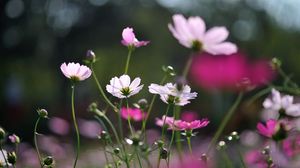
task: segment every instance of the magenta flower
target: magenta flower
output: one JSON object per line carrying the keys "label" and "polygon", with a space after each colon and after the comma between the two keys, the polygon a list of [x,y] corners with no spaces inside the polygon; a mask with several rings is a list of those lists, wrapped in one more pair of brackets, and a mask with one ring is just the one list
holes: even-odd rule
{"label": "magenta flower", "polygon": [[198,116],[197,112],[193,111],[186,111],[181,114],[181,119],[185,121],[190,122],[197,119],[198,117]]}
{"label": "magenta flower", "polygon": [[135,121],[139,121],[143,120],[144,116],[145,118],[145,113],[143,113],[140,109],[136,108],[130,108],[122,107],[121,110],[121,115],[124,119],[128,119],[129,118],[134,120]]}
{"label": "magenta flower", "polygon": [[262,60],[258,60],[252,63],[247,60],[245,55],[238,53],[228,56],[225,55],[216,57],[211,56],[210,54],[205,53],[198,57],[194,57],[190,73],[191,77],[195,83],[208,90],[222,89],[235,91],[247,88],[259,87],[265,85],[275,77],[275,74],[270,65],[268,61]]}
{"label": "magenta flower", "polygon": [[258,123],[257,125],[257,129],[260,134],[269,138],[271,138],[277,133],[278,127],[278,122],[275,120],[271,119],[267,121],[265,125],[261,123]]}
{"label": "magenta flower", "polygon": [[172,24],[168,24],[169,29],[172,33],[174,37],[178,40],[180,44],[188,48],[191,48],[195,50],[199,51],[203,50],[211,54],[215,55],[224,54],[228,55],[237,52],[237,46],[230,42],[224,42],[229,34],[228,30],[224,27],[214,27],[206,31],[205,22],[199,17],[189,17],[187,20],[183,15],[177,14],[173,16],[174,27]]}
{"label": "magenta flower", "polygon": [[11,142],[12,143],[16,144],[20,143],[20,139],[17,135],[13,134],[9,136],[8,137]]}
{"label": "magenta flower", "polygon": [[204,127],[205,127],[209,124],[209,120],[205,119],[201,119],[203,120],[196,120],[189,122],[180,120],[176,120],[174,123],[174,127],[178,130],[191,130],[198,129]]}
{"label": "magenta flower", "polygon": [[299,156],[300,152],[300,135],[296,135],[298,136],[290,137],[282,142],[282,148],[284,153],[290,158],[295,156]]}
{"label": "magenta flower", "polygon": [[74,81],[82,81],[90,77],[91,73],[91,69],[84,65],[80,65],[79,63],[75,63],[71,62],[73,63],[67,63],[69,64],[63,63],[60,67],[60,68],[63,74],[68,78]]}
{"label": "magenta flower", "polygon": [[128,28],[123,29],[122,36],[123,40],[122,38],[121,43],[125,46],[130,47],[128,46],[137,47],[145,46],[150,42],[148,41],[138,41],[133,31],[133,28],[126,27]]}
{"label": "magenta flower", "polygon": [[268,167],[268,165],[266,161],[265,157],[261,152],[260,150],[251,150],[253,151],[249,151],[245,154],[245,158],[244,159],[248,166],[252,166],[254,168],[254,167],[257,168],[264,168]]}

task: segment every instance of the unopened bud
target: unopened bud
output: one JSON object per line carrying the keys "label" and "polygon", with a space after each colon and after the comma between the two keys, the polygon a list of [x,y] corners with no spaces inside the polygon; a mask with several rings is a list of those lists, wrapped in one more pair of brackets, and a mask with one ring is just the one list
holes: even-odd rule
{"label": "unopened bud", "polygon": [[204,152],[201,156],[201,160],[206,163],[208,161],[208,157]]}
{"label": "unopened bud", "polygon": [[282,64],[282,62],[277,58],[273,58],[271,62],[271,65],[274,70],[276,70],[280,68]]}
{"label": "unopened bud", "polygon": [[167,159],[169,154],[168,150],[166,148],[162,148],[160,151],[160,157],[163,159]]}
{"label": "unopened bud", "polygon": [[239,140],[240,137],[239,136],[237,132],[235,131],[233,131],[230,135],[233,139],[234,140]]}
{"label": "unopened bud", "polygon": [[227,148],[226,147],[226,142],[224,141],[220,141],[218,144],[217,149],[220,150]]}
{"label": "unopened bud", "polygon": [[50,166],[51,165],[55,162],[54,161],[53,157],[49,156],[45,157],[43,161],[44,165]]}
{"label": "unopened bud", "polygon": [[3,140],[5,137],[6,133],[3,128],[0,127],[0,140]]}
{"label": "unopened bud", "polygon": [[96,57],[95,53],[91,50],[87,50],[86,55],[86,59],[84,61],[89,64],[91,63],[95,63],[96,61]]}
{"label": "unopened bud", "polygon": [[134,105],[135,107],[141,109],[141,110],[145,110],[148,106],[148,101],[145,99],[141,99],[136,103]]}
{"label": "unopened bud", "polygon": [[20,143],[20,139],[17,135],[13,134],[14,135],[11,135],[8,137],[11,142],[11,143],[15,144],[19,144]]}
{"label": "unopened bud", "polygon": [[113,151],[117,156],[120,152],[120,149],[118,148],[114,148]]}
{"label": "unopened bud", "polygon": [[12,164],[14,165],[15,163],[16,165],[17,157],[15,152],[9,152],[7,157],[7,161]]}
{"label": "unopened bud", "polygon": [[43,118],[47,118],[48,117],[48,113],[47,110],[43,109],[38,109],[37,111],[39,116]]}
{"label": "unopened bud", "polygon": [[110,137],[108,133],[107,132],[103,130],[102,132],[101,130],[100,137],[99,137],[101,140],[108,141]]}
{"label": "unopened bud", "polygon": [[175,76],[176,74],[173,67],[171,66],[163,66],[162,69],[168,76]]}

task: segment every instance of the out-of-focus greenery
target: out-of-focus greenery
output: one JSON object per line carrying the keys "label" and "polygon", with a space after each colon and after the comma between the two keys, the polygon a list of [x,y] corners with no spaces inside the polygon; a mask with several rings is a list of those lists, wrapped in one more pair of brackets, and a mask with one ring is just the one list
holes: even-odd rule
{"label": "out-of-focus greenery", "polygon": [[[93,49],[99,60],[95,68],[103,86],[107,84],[110,78],[122,74],[128,49],[120,44],[122,29],[129,26],[134,28],[138,39],[151,41],[150,45],[136,50],[130,63],[129,74],[134,77],[138,76],[142,78],[142,83],[146,85],[141,94],[137,95],[133,100],[137,100],[145,95],[150,98],[146,88],[151,82],[158,83],[163,75],[161,69],[161,65],[172,65],[180,74],[189,53],[187,49],[179,45],[168,30],[167,24],[171,22],[173,13],[182,13],[186,16],[198,15],[204,18],[208,27],[225,25],[231,32],[229,40],[235,42],[243,52],[247,53],[251,57],[263,57],[268,58],[277,57],[282,60],[284,69],[288,72],[292,72],[296,81],[300,80],[299,56],[300,52],[300,30],[299,15],[297,11],[300,7],[299,3],[295,1],[280,2],[276,1],[260,0],[44,0],[8,0],[0,2],[0,8],[1,14],[0,18],[1,28],[0,44],[1,60],[1,96],[0,100],[1,104],[0,125],[17,133],[26,139],[31,137],[34,120],[37,115],[35,111],[39,107],[48,109],[51,117],[55,115],[69,118],[70,108],[70,91],[69,82],[61,73],[59,67],[61,63],[70,61],[79,62],[84,58],[86,50]],[[218,111],[226,111],[227,107],[224,96],[218,99],[220,104],[211,104],[212,94],[193,86],[200,93],[197,100],[190,106],[184,107],[188,110],[194,110],[199,112],[201,116],[222,117]],[[101,101],[92,78],[79,84],[76,92],[77,110],[81,117],[91,117],[86,111],[87,105],[92,101]],[[162,115],[165,106],[158,100],[152,118]]]}

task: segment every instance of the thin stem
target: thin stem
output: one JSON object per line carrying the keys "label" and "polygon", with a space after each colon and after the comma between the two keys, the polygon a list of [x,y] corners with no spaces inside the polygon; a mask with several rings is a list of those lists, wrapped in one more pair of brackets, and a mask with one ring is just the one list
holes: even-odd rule
{"label": "thin stem", "polygon": [[123,134],[123,126],[121,114],[121,111],[123,99],[121,99],[119,104],[118,117],[118,123],[120,135],[123,140],[124,135]]}
{"label": "thin stem", "polygon": [[[145,131],[147,122],[153,107],[155,100],[157,96],[156,94],[154,95],[153,95],[148,109],[145,119],[143,120],[142,127],[142,132],[145,133],[144,136],[145,134],[145,140],[146,138],[147,140],[146,135]],[[165,75],[161,81],[160,84],[163,84],[167,78],[167,75]]]}
{"label": "thin stem", "polygon": [[248,102],[247,105],[250,105],[259,98],[267,94],[271,91],[271,87],[266,87],[268,88],[263,89],[257,93],[253,96],[252,97]]}
{"label": "thin stem", "polygon": [[288,84],[288,83],[292,85],[294,88],[298,88],[298,85],[294,82],[293,82],[289,76],[280,68],[279,67],[278,71],[281,76],[285,79],[285,83]]}
{"label": "thin stem", "polygon": [[241,101],[243,96],[243,92],[240,92],[237,98],[234,103],[231,107],[228,112],[225,116],[217,130],[210,143],[207,151],[207,155],[209,153],[212,147],[213,147],[220,136],[224,129],[227,124],[235,111]]}
{"label": "thin stem", "polygon": [[137,156],[138,161],[140,168],[143,168],[140,158],[138,151],[135,146],[135,152]]}
{"label": "thin stem", "polygon": [[193,54],[191,54],[188,59],[184,68],[182,76],[185,78],[187,77],[189,71],[193,58]]}
{"label": "thin stem", "polygon": [[[177,153],[178,151],[180,161],[182,161],[182,148],[181,137],[181,133],[179,132],[175,132],[175,138]],[[176,106],[175,108],[175,112],[174,116],[175,120],[179,119],[180,117],[181,108],[180,106]]]}
{"label": "thin stem", "polygon": [[165,116],[162,127],[162,133],[161,140],[164,140],[165,133],[166,129],[165,122],[166,124],[166,119],[168,115],[169,111],[171,105],[169,104],[168,104],[165,114]]}
{"label": "thin stem", "polygon": [[75,168],[77,164],[78,156],[79,158],[80,146],[80,138],[79,131],[76,119],[75,109],[74,104],[74,94],[75,86],[74,83],[71,87],[72,92],[71,97],[72,114],[72,117],[75,130],[76,134],[77,143],[76,154],[75,160],[73,166],[73,168]]}
{"label": "thin stem", "polygon": [[131,123],[131,117],[128,112],[130,111],[128,111],[129,109],[129,105],[127,97],[126,100],[126,106],[128,115],[127,119],[131,134],[132,136],[134,132],[133,131]]}
{"label": "thin stem", "polygon": [[[169,150],[168,151],[170,152],[169,156],[167,160],[167,164],[169,168],[169,163],[171,155],[171,149],[175,136],[175,129],[172,129],[172,133],[171,140],[169,146]],[[175,114],[176,106],[174,106],[173,109],[173,116],[175,119]],[[174,127],[174,124],[175,120],[174,119],[172,124]]]}
{"label": "thin stem", "polygon": [[225,161],[226,167],[227,168],[233,168],[232,162],[231,161],[227,154],[227,152],[226,154],[224,150],[222,151],[221,152],[222,156]]}
{"label": "thin stem", "polygon": [[190,154],[192,155],[193,153],[191,143],[191,138],[189,137],[187,137],[187,141]]}
{"label": "thin stem", "polygon": [[2,143],[0,141],[0,149],[6,164],[7,168],[9,168],[9,165],[7,160],[7,156],[4,154],[2,146]]}
{"label": "thin stem", "polygon": [[34,142],[36,150],[38,156],[39,162],[41,166],[42,168],[43,166],[42,161],[40,153],[37,142],[37,134],[38,136],[37,129],[38,125],[40,121],[41,117],[39,116],[35,124],[34,131]]}
{"label": "thin stem", "polygon": [[128,49],[128,53],[126,62],[124,74],[127,74],[129,66],[130,60],[132,53],[133,49],[129,47]]}
{"label": "thin stem", "polygon": [[108,98],[105,94],[96,75],[93,67],[93,65],[92,63],[90,67],[91,67],[93,77],[96,83],[96,84],[101,96],[102,96],[108,105],[111,106],[114,111],[116,111],[117,108],[113,105],[113,104]]}
{"label": "thin stem", "polygon": [[106,163],[107,166],[109,163],[109,161],[106,151],[106,144],[103,146],[104,152]]}
{"label": "thin stem", "polygon": [[248,168],[247,167],[245,163],[244,159],[239,147],[237,147],[237,151],[241,162],[242,163],[242,167],[244,168]]}

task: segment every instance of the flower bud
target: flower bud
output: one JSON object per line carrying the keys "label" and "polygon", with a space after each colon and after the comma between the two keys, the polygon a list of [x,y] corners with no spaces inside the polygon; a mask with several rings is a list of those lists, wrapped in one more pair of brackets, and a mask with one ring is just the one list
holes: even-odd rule
{"label": "flower bud", "polygon": [[148,101],[145,99],[141,99],[136,103],[134,105],[135,107],[141,109],[141,110],[145,110],[148,106]]}
{"label": "flower bud", "polygon": [[53,164],[54,162],[53,157],[49,156],[48,156],[46,157],[45,157],[43,161],[44,165],[49,166]]}
{"label": "flower bud", "polygon": [[201,156],[201,160],[206,163],[208,161],[208,157],[204,152]]}
{"label": "flower bud", "polygon": [[162,66],[162,70],[169,76],[175,76],[176,74],[173,67],[171,66]]}
{"label": "flower bud", "polygon": [[105,167],[103,168],[113,168],[112,164],[109,164],[105,165]]}
{"label": "flower bud", "polygon": [[160,157],[163,159],[167,159],[169,154],[168,150],[166,148],[162,148],[160,151]]}
{"label": "flower bud", "polygon": [[218,146],[217,144],[217,149],[220,150],[227,148],[226,147],[226,142],[224,141],[219,141]]}
{"label": "flower bud", "polygon": [[91,50],[87,50],[86,55],[86,61],[89,63],[95,63],[96,61],[96,57],[95,53]]}
{"label": "flower bud", "polygon": [[101,140],[108,141],[110,138],[109,134],[105,131],[103,129],[100,134],[100,137],[99,137]]}
{"label": "flower bud", "polygon": [[117,156],[120,152],[120,149],[118,148],[114,148],[113,151]]}
{"label": "flower bud", "polygon": [[93,112],[97,110],[98,106],[97,103],[93,102],[88,106],[87,112],[88,111],[89,112]]}
{"label": "flower bud", "polygon": [[3,128],[0,127],[0,140],[3,140],[5,137],[6,133]]}
{"label": "flower bud", "polygon": [[16,165],[17,157],[15,152],[9,152],[7,158],[8,163],[10,163],[14,165],[15,163]]}
{"label": "flower bud", "polygon": [[230,135],[232,138],[232,140],[239,140],[239,136],[237,132],[235,131],[233,131]]}
{"label": "flower bud", "polygon": [[37,111],[39,116],[43,118],[47,118],[48,117],[48,113],[47,110],[43,109],[38,109]]}
{"label": "flower bud", "polygon": [[274,70],[276,70],[280,68],[282,64],[282,62],[277,58],[273,58],[271,61],[271,65]]}
{"label": "flower bud", "polygon": [[10,135],[8,138],[10,139],[11,143],[15,144],[19,144],[20,143],[20,139],[17,135],[13,134],[14,135]]}

